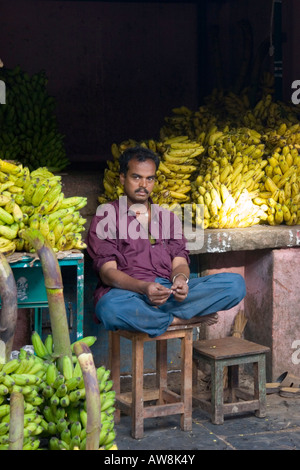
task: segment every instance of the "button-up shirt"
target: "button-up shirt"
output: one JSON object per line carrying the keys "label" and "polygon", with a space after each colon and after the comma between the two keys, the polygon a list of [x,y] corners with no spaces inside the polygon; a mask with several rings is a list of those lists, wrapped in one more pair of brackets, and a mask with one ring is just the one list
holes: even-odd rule
{"label": "button-up shirt", "polygon": [[149,225],[150,236],[138,221],[135,213],[127,207],[127,197],[122,197],[118,200],[99,206],[90,226],[86,240],[88,253],[93,261],[93,267],[97,274],[99,279],[97,287],[94,293],[95,306],[100,298],[112,288],[103,284],[99,276],[100,269],[106,262],[116,261],[118,269],[136,279],[145,281],[152,282],[158,277],[170,279],[172,268],[172,260],[176,257],[184,257],[189,264],[189,253],[186,247],[186,240],[183,234],[182,223],[174,213],[151,202],[151,219]]}

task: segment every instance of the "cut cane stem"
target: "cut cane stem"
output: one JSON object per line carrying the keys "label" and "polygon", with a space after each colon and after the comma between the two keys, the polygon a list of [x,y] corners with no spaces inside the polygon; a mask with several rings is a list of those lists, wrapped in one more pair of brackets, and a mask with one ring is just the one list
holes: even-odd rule
{"label": "cut cane stem", "polygon": [[74,351],[78,359],[82,371],[86,395],[87,418],[86,435],[86,450],[99,450],[99,441],[101,426],[101,412],[100,393],[96,369],[93,358],[93,356],[88,346],[85,343],[79,342],[74,344]]}
{"label": "cut cane stem", "polygon": [[19,236],[28,241],[35,249],[40,259],[43,271],[48,303],[50,320],[53,339],[54,354],[58,356],[58,367],[62,372],[62,366],[63,356],[68,356],[72,359],[72,354],[67,317],[64,299],[62,277],[60,267],[56,256],[50,244],[37,229],[27,229],[19,232]]}

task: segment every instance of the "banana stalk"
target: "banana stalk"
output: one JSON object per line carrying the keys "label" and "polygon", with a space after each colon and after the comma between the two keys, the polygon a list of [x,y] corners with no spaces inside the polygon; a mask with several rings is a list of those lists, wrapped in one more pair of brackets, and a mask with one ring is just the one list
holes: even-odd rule
{"label": "banana stalk", "polygon": [[10,414],[9,437],[9,450],[23,450],[24,432],[24,395],[20,392],[12,392],[10,396]]}
{"label": "banana stalk", "polygon": [[55,254],[49,243],[38,230],[30,228],[19,232],[20,237],[29,242],[35,249],[40,259],[44,277],[49,309],[50,320],[53,339],[54,350],[54,354],[58,356],[58,368],[62,373],[63,367],[63,356],[68,356],[72,359],[72,354],[70,340],[66,311],[63,293],[63,285],[61,271]]}
{"label": "banana stalk", "polygon": [[0,253],[0,294],[2,305],[0,319],[0,363],[4,363],[9,360],[12,348],[17,318],[17,313],[18,309],[17,304],[17,289],[14,276],[10,266],[4,254]]}
{"label": "banana stalk", "polygon": [[78,342],[74,344],[74,350],[81,368],[86,392],[87,419],[86,434],[86,450],[99,450],[99,442],[101,426],[101,408],[99,384],[97,377],[97,372],[94,363],[92,354],[88,346],[82,342]]}

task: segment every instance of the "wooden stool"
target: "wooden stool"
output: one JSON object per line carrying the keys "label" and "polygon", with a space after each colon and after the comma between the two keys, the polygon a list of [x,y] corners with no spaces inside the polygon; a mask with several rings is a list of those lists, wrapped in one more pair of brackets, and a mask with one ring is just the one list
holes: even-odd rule
{"label": "wooden stool", "polygon": [[[216,323],[218,314],[212,314],[202,318],[198,321],[193,323],[185,323],[180,321],[170,326],[166,332],[158,337],[151,338],[146,334],[139,332],[132,332],[124,330],[109,332],[109,355],[111,375],[116,393],[116,409],[115,418],[116,424],[120,419],[120,410],[131,417],[132,428],[131,433],[133,438],[138,439],[143,437],[144,429],[144,419],[149,418],[180,414],[180,425],[182,430],[187,431],[192,430],[192,359],[193,337],[193,328],[205,323]],[[172,391],[167,387],[167,340],[177,338],[181,340],[181,388],[180,395]],[[120,337],[126,338],[132,342],[132,392],[121,393],[120,380]],[[156,341],[156,388],[152,390],[144,390],[143,385],[144,359],[144,342]],[[155,400],[155,404],[144,406],[146,402]]]}
{"label": "wooden stool", "polygon": [[[193,360],[202,360],[209,364],[211,368],[211,391],[202,393],[193,392],[193,397],[200,408],[209,413],[214,424],[222,424],[224,421],[224,415],[249,411],[255,411],[256,416],[261,417],[265,417],[266,413],[266,381],[265,356],[269,349],[268,347],[262,346],[246,340],[235,337],[228,337],[220,339],[206,340],[195,341],[193,347]],[[254,397],[249,393],[238,388],[239,384],[239,365],[253,362],[254,382]],[[227,391],[229,403],[224,403],[223,376],[224,367],[228,367],[228,389]],[[239,398],[244,401],[238,401]]]}

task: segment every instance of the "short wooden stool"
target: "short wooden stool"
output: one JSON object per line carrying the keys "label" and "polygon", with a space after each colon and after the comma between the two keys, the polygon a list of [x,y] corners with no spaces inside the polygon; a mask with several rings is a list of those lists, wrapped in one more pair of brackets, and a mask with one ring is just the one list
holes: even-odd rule
{"label": "short wooden stool", "polygon": [[[227,337],[221,339],[203,340],[195,341],[193,347],[193,358],[195,362],[202,361],[209,364],[211,369],[211,389],[209,392],[197,393],[194,388],[193,394],[193,398],[200,408],[209,413],[214,424],[223,424],[225,415],[251,411],[255,411],[256,416],[261,417],[265,417],[266,413],[266,371],[265,367],[266,361],[266,354],[270,348],[236,337]],[[254,390],[254,395],[239,388],[239,365],[253,362]],[[228,367],[228,389],[224,391],[223,382],[223,377],[224,367]],[[227,393],[228,404],[224,402],[225,393]]]}
{"label": "short wooden stool", "polygon": [[[151,338],[146,334],[139,332],[132,332],[124,330],[109,332],[109,353],[111,376],[113,383],[113,388],[116,392],[116,410],[115,419],[117,424],[120,419],[120,410],[131,417],[132,428],[131,433],[133,438],[138,439],[142,438],[144,433],[144,419],[179,414],[181,415],[180,424],[182,431],[188,431],[192,429],[192,361],[193,339],[193,328],[199,326],[205,322],[216,323],[218,314],[203,316],[200,322],[171,325],[166,332],[158,337]],[[167,340],[177,338],[181,340],[181,390],[179,395],[167,387]],[[120,381],[120,337],[126,338],[132,342],[132,392],[121,392]],[[156,341],[156,389],[144,390],[143,385],[144,361],[144,342]],[[144,405],[151,401],[155,403]]]}

